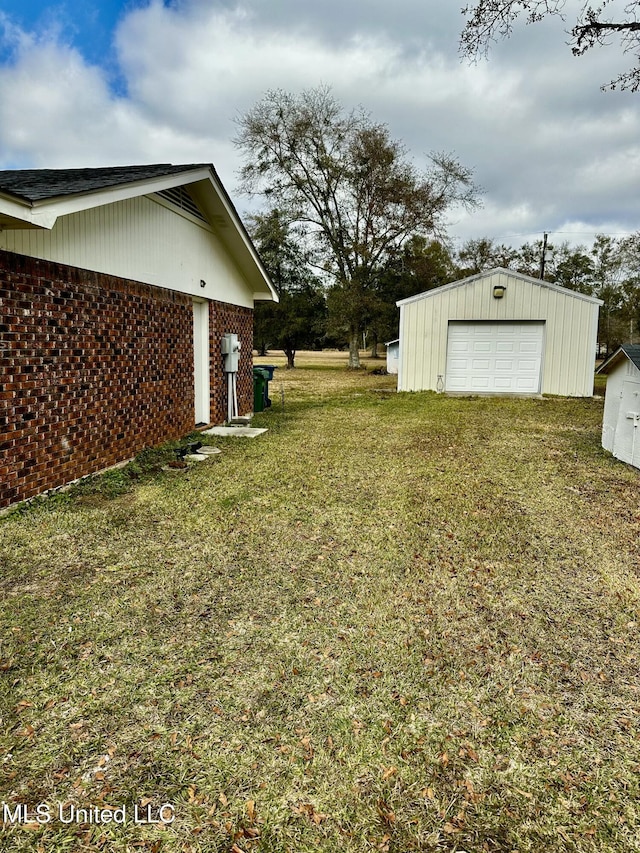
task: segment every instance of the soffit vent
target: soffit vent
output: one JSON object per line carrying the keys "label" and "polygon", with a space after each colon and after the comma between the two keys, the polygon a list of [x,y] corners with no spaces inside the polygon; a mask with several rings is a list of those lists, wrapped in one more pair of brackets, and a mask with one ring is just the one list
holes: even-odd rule
{"label": "soffit vent", "polygon": [[158,192],[159,196],[203,222],[208,222],[196,204],[188,191],[183,185]]}

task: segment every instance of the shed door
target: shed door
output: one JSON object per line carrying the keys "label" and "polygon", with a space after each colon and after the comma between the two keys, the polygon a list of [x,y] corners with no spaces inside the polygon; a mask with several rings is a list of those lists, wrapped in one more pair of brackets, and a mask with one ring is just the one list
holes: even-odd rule
{"label": "shed door", "polygon": [[544,322],[462,322],[450,321],[448,329],[447,356],[445,390],[460,393],[498,393],[533,394],[540,393]]}
{"label": "shed door", "polygon": [[623,383],[617,422],[613,442],[613,456],[640,469],[640,382],[624,381]]}

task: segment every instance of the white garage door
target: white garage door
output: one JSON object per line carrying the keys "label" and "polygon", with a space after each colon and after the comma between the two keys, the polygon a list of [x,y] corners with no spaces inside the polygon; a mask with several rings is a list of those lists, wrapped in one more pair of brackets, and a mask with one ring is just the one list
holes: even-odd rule
{"label": "white garage door", "polygon": [[473,393],[539,393],[541,385],[540,381],[543,346],[543,322],[518,322],[450,322],[448,329],[447,362],[445,389],[452,392]]}

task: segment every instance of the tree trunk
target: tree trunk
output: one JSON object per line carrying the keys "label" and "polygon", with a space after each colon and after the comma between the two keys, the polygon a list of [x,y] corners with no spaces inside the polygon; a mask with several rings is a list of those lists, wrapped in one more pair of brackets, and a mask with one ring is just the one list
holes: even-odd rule
{"label": "tree trunk", "polygon": [[349,345],[349,358],[348,367],[351,369],[358,369],[361,367],[359,353],[360,334],[358,330],[356,330],[351,333]]}
{"label": "tree trunk", "polygon": [[295,365],[295,360],[296,350],[288,348],[284,350],[287,360],[287,369],[294,369]]}
{"label": "tree trunk", "polygon": [[378,351],[378,339],[376,334],[373,340],[370,352],[370,356],[372,359],[376,359],[380,357]]}

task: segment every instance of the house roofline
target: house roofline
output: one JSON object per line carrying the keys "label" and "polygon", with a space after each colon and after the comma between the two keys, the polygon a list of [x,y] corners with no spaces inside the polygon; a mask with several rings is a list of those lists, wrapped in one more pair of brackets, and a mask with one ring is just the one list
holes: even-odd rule
{"label": "house roofline", "polygon": [[123,182],[84,191],[69,193],[60,193],[54,196],[31,201],[17,193],[0,189],[0,222],[3,214],[15,223],[5,224],[5,228],[18,227],[51,230],[59,217],[87,210],[104,205],[161,192],[168,189],[204,181],[208,181],[222,206],[239,239],[225,239],[224,233],[218,233],[222,241],[230,243],[230,247],[248,254],[266,289],[252,287],[254,299],[279,302],[279,296],[250,237],[213,164],[184,165],[184,169],[167,165],[171,172]]}

